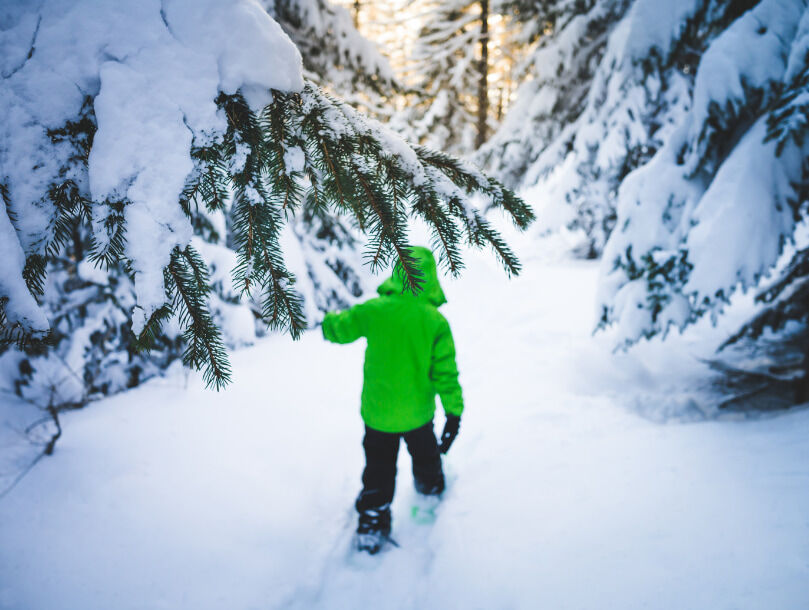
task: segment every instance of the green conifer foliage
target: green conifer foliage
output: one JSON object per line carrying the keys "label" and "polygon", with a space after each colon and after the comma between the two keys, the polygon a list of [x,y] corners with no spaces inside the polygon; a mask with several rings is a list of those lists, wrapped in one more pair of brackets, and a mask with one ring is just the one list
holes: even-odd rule
{"label": "green conifer foliage", "polygon": [[809,248],[797,251],[778,280],[757,295],[757,300],[766,305],[764,309],[742,327],[739,331],[726,341],[723,347],[734,344],[746,336],[756,340],[767,329],[778,331],[785,327],[788,322],[794,321],[804,326],[809,325]]}
{"label": "green conifer foliage", "polygon": [[[233,277],[241,293],[261,302],[260,316],[272,329],[287,330],[294,338],[307,328],[302,299],[295,288],[296,279],[286,265],[279,238],[282,229],[293,217],[324,218],[334,215],[351,218],[368,239],[364,258],[376,270],[400,260],[407,276],[408,290],[420,290],[420,276],[411,256],[407,232],[408,219],[416,215],[431,225],[440,263],[454,275],[463,268],[460,245],[490,246],[509,274],[519,274],[520,263],[483,214],[489,209],[503,209],[522,230],[535,218],[530,208],[503,185],[450,156],[420,147],[411,147],[393,133],[309,84],[299,93],[273,92],[274,101],[260,113],[253,112],[241,95],[220,95],[217,102],[227,118],[228,129],[218,140],[191,148],[194,165],[178,204],[195,227],[204,220],[203,211],[229,213],[231,239],[238,258]],[[230,367],[222,334],[209,308],[210,280],[205,262],[190,245],[173,251],[170,263],[164,270],[165,304],[153,313],[132,344],[145,351],[160,341],[162,324],[177,315],[185,339],[184,364],[202,371],[207,385],[219,389],[230,380]],[[66,180],[48,193],[56,208],[51,246],[56,253],[77,225],[88,233],[92,259],[97,265],[130,273],[124,255],[127,236],[124,210],[128,201],[96,202],[93,217],[85,193],[68,177],[78,172],[65,170]],[[70,169],[85,169],[95,123],[89,102],[81,119],[53,137],[69,137],[78,152]],[[33,294],[40,294],[48,261],[31,256],[24,275]],[[0,330],[6,340],[32,337],[22,329],[9,328],[0,308]],[[473,193],[485,203],[485,209],[477,209],[468,200]]]}
{"label": "green conifer foliage", "polygon": [[[809,323],[809,248],[803,247],[796,250],[789,263],[782,269],[777,277],[760,291],[756,298],[758,302],[764,304],[763,309],[743,326],[723,344],[722,348],[735,344],[744,338],[757,339],[767,330],[779,331],[792,321],[799,324],[805,334]],[[809,56],[802,69],[784,89],[773,104],[767,119],[767,141],[775,141],[779,156],[790,142],[802,148],[809,135]],[[796,223],[809,218],[809,159],[804,159],[801,182],[794,184],[795,196],[789,201]],[[804,367],[809,380],[809,349],[807,347]]]}

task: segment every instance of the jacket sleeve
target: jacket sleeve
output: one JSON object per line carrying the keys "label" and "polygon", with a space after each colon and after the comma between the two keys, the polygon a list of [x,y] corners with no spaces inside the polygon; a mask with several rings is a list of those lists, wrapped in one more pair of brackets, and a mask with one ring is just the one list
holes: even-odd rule
{"label": "jacket sleeve", "polygon": [[331,342],[341,344],[351,343],[366,334],[363,311],[363,303],[342,312],[337,313],[333,312],[326,313],[322,323],[322,332],[325,339]]}
{"label": "jacket sleeve", "polygon": [[448,322],[443,318],[433,345],[432,357],[430,371],[430,378],[441,400],[442,406],[447,414],[460,416],[464,407],[461,387],[459,383],[454,342]]}

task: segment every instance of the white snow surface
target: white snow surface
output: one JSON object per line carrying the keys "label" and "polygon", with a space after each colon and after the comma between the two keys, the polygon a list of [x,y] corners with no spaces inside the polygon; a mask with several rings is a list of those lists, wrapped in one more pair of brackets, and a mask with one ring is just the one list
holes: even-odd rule
{"label": "white snow surface", "polygon": [[[177,202],[191,168],[190,146],[207,144],[225,131],[225,120],[214,103],[219,92],[231,94],[241,91],[255,111],[271,102],[270,88],[285,91],[299,90],[303,87],[301,55],[277,23],[253,0],[131,0],[115,2],[88,0],[42,0],[27,2],[13,0],[0,5],[0,107],[5,115],[0,131],[0,180],[7,183],[17,239],[26,255],[40,251],[50,238],[53,205],[45,198],[49,184],[62,179],[59,172],[67,163],[68,147],[53,145],[47,132],[77,118],[85,98],[92,98],[97,125],[88,165],[89,177],[76,176],[96,204],[95,223],[101,239],[100,223],[106,215],[105,199],[124,199],[129,202],[125,210],[128,240],[126,255],[132,260],[140,315],[135,314],[134,331],[165,301],[162,268],[168,264],[172,247],[187,245],[193,233]],[[22,266],[14,264],[0,271],[1,294],[12,296],[7,312],[10,321],[41,329],[43,320],[18,277]],[[12,241],[7,247],[7,220],[0,219],[4,245],[0,251],[14,263],[19,254]]]}
{"label": "white snow surface", "polygon": [[[627,353],[612,354],[610,337],[590,335],[597,268],[591,263],[524,257],[525,275],[509,282],[491,259],[467,253],[468,269],[460,280],[443,280],[449,303],[442,309],[453,327],[466,403],[460,434],[444,463],[450,484],[433,526],[416,525],[407,514],[414,496],[407,452],[401,450],[392,533],[401,546],[374,558],[354,555],[349,548],[362,461],[359,407],[363,345],[331,346],[314,330],[297,342],[275,336],[233,354],[234,384],[221,394],[204,390],[201,380],[177,367],[167,377],[63,416],[64,434],[53,456],[42,460],[0,503],[0,609],[17,610],[322,608],[481,609],[806,609],[809,601],[809,410],[749,421],[702,421],[693,389],[706,374],[700,361],[749,312],[749,301],[727,315],[717,330],[700,321],[687,335],[643,343]],[[0,416],[4,431],[19,423],[20,405],[2,398]]]}

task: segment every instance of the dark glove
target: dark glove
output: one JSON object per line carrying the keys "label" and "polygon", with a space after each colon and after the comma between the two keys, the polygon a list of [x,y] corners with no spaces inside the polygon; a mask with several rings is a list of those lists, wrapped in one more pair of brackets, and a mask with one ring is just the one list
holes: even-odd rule
{"label": "dark glove", "polygon": [[458,434],[460,425],[460,416],[447,414],[444,428],[440,438],[439,453],[446,454]]}

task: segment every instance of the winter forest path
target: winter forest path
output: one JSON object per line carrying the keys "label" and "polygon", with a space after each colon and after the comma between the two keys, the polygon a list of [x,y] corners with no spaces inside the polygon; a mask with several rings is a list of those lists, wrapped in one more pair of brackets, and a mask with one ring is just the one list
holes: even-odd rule
{"label": "winter forest path", "polygon": [[214,609],[327,608],[442,609],[759,608],[804,609],[809,600],[809,411],[753,422],[684,422],[699,414],[685,388],[703,372],[694,356],[704,355],[711,336],[645,345],[627,354],[612,355],[606,337],[590,337],[596,268],[591,263],[527,261],[524,275],[510,283],[489,258],[470,257],[463,279],[444,283],[449,302],[444,311],[454,330],[467,406],[459,438],[445,464],[453,480],[433,526],[414,525],[406,513],[412,491],[408,453],[402,450],[394,508],[394,535],[402,546],[376,558],[357,558],[348,551],[362,463],[362,426],[358,413],[363,345],[333,346],[311,331],[297,344],[279,336],[233,354],[234,385],[221,394],[205,391],[182,371],[64,417],[64,434],[53,457],[43,460],[0,504],[0,609]]}

